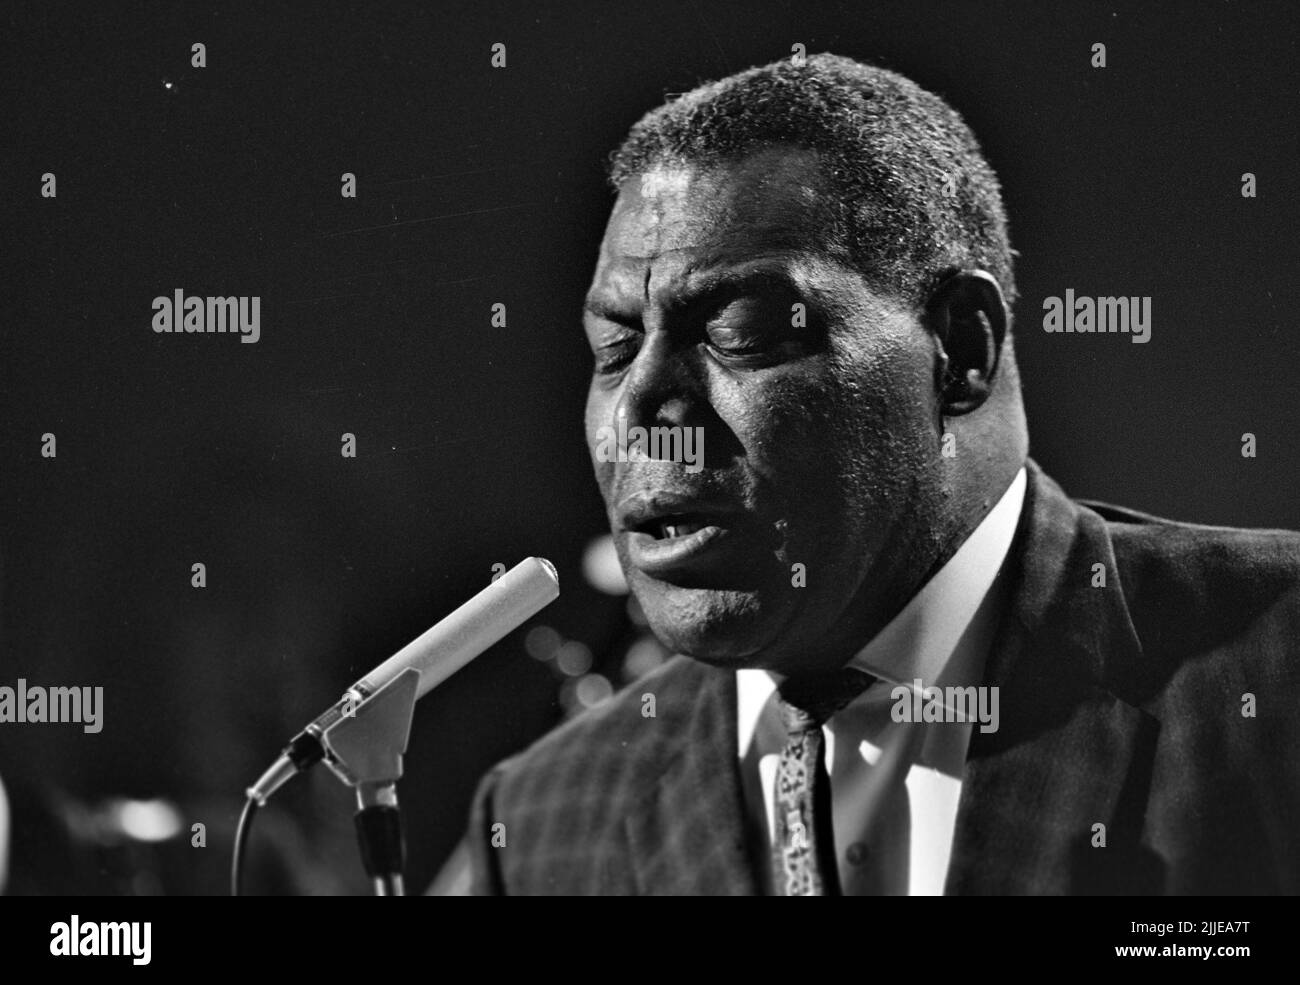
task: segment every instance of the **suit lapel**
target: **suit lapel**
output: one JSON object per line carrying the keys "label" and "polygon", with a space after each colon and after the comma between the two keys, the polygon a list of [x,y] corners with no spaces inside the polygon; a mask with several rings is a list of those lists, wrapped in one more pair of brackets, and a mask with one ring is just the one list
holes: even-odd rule
{"label": "suit lapel", "polygon": [[756,895],[757,889],[747,854],[743,804],[738,771],[734,674],[680,656],[681,665],[672,686],[656,696],[657,726],[664,734],[659,756],[646,767],[645,793],[628,811],[625,826],[638,892],[644,895]]}
{"label": "suit lapel", "polygon": [[1109,535],[1101,518],[1073,503],[1031,460],[1025,507],[1010,555],[1008,605],[989,655],[984,684],[1000,688],[1000,727],[996,733],[973,732],[967,759],[945,892],[952,894],[1039,894],[1160,891],[1159,862],[1140,843],[1157,723],[1123,698],[1130,669],[1138,666],[1142,652],[1125,604]]}

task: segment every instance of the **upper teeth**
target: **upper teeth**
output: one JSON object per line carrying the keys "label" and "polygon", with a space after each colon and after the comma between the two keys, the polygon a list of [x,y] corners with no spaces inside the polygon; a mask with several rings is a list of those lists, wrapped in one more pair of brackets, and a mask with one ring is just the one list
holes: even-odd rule
{"label": "upper teeth", "polygon": [[703,528],[703,524],[698,522],[690,521],[683,521],[672,523],[661,523],[660,528],[662,538],[672,538],[691,534]]}

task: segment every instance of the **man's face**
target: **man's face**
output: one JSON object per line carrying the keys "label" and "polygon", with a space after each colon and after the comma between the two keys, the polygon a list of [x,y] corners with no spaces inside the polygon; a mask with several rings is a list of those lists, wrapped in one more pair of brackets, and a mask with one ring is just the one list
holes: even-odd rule
{"label": "man's face", "polygon": [[[676,651],[722,666],[759,666],[783,672],[842,663],[916,587],[916,565],[933,550],[930,522],[943,501],[938,469],[939,421],[935,381],[936,344],[914,311],[871,290],[849,264],[826,255],[830,228],[815,156],[797,148],[774,148],[720,167],[658,168],[623,184],[607,227],[583,317],[595,361],[584,419],[588,443],[625,576],[658,637]],[[700,428],[703,435],[703,465],[610,454],[609,435],[637,427]]]}

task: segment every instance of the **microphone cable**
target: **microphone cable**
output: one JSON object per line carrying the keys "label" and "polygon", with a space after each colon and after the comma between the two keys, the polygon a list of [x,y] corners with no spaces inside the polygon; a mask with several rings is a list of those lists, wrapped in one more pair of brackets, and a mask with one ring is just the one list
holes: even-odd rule
{"label": "microphone cable", "polygon": [[249,796],[246,800],[237,825],[232,855],[231,874],[231,895],[237,897],[241,895],[241,879],[243,863],[251,830],[253,817],[259,805],[255,798]]}

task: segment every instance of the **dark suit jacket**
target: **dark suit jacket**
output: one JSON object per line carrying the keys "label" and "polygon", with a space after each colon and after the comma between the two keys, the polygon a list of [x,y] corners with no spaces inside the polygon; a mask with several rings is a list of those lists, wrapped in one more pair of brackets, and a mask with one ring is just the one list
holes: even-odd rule
{"label": "dark suit jacket", "polygon": [[[1025,504],[1009,556],[1010,598],[987,663],[985,684],[1000,686],[1000,730],[973,733],[965,768],[946,890],[950,894],[1170,893],[1300,893],[1300,534],[1186,525],[1100,504],[1075,503],[1031,461]],[[738,775],[734,675],[679,656],[598,707],[570,721],[487,774],[476,793],[468,836],[475,892],[523,894],[753,894],[765,850],[758,835],[746,830]],[[644,694],[655,694],[655,718],[642,717]],[[1093,847],[1095,824],[1105,824],[1105,847]]]}

